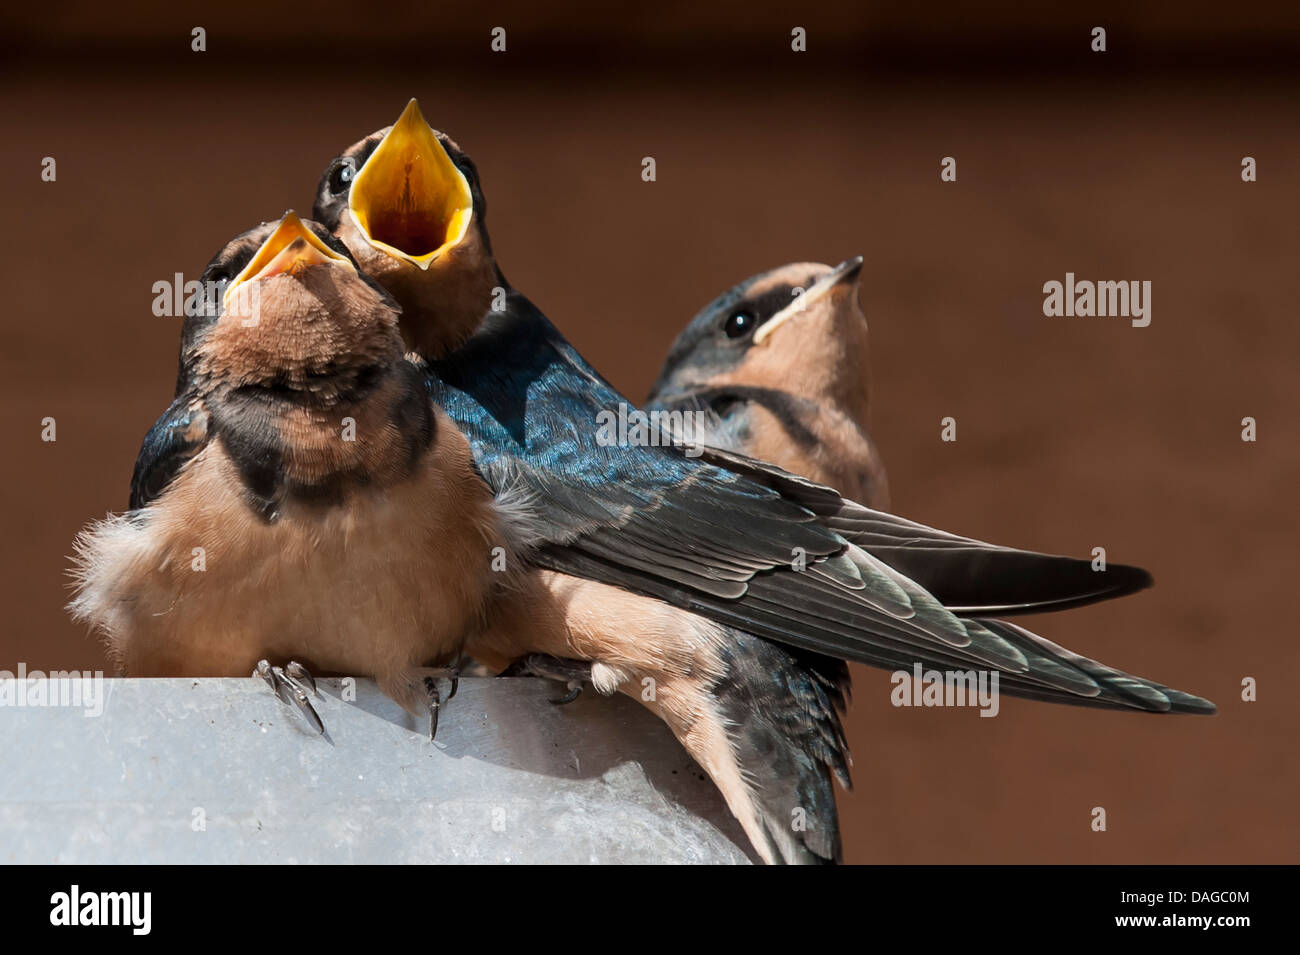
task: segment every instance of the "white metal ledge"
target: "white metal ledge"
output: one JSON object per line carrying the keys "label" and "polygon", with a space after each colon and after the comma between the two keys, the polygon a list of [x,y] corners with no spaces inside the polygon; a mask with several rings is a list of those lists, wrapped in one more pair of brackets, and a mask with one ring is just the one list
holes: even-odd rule
{"label": "white metal ledge", "polygon": [[345,702],[340,680],[321,680],[315,704],[329,735],[320,738],[259,679],[105,680],[106,704],[98,717],[72,706],[0,706],[0,859],[8,863],[741,863],[752,861],[743,836],[713,786],[657,718],[626,697],[600,698],[590,691],[566,707],[549,703],[560,688],[543,680],[470,678],[444,708],[435,744],[427,739],[427,726],[386,699],[371,680],[356,680],[356,702]]}

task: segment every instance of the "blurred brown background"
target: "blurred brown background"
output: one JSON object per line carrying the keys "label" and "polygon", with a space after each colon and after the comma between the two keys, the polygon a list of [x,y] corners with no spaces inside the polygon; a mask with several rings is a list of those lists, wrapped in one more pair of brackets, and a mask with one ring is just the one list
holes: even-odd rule
{"label": "blurred brown background", "polygon": [[[958,532],[1030,548],[1087,555],[1093,546],[1154,571],[1157,587],[1122,601],[1033,622],[1046,636],[1101,660],[1215,699],[1217,718],[1152,718],[1006,700],[996,720],[965,710],[893,709],[887,673],[858,668],[850,722],[857,790],[840,801],[850,862],[1296,862],[1297,706],[1288,686],[1300,660],[1291,614],[1300,448],[1295,436],[1300,173],[1297,73],[1300,13],[1294,5],[1090,4],[1076,13],[1004,2],[955,18],[912,7],[654,4],[629,12],[589,2],[562,19],[534,5],[316,4],[277,11],[238,1],[199,15],[152,3],[105,5],[45,3],[26,21],[0,15],[7,224],[0,236],[5,302],[0,379],[4,458],[0,668],[103,668],[101,649],[62,613],[71,540],[85,521],[123,507],[139,439],[171,397],[178,323],[151,315],[152,284],[179,271],[191,278],[230,236],[289,207],[308,210],[324,162],[361,135],[390,122],[411,95],[477,159],[489,200],[489,223],[502,267],[615,383],[641,399],[670,340],[695,310],[735,280],[785,261],[865,256],[863,303],[874,333],[874,422],[900,513]],[[1118,319],[1045,319],[1041,285],[1069,271],[1081,278],[1151,280],[1153,324],[1139,330]],[[939,419],[956,416],[959,441],[941,444]],[[491,27],[507,28],[508,53],[489,52]],[[1108,809],[1109,832],[1089,831],[1091,807]],[[808,29],[808,53],[790,52],[791,27]],[[1091,53],[1089,31],[1106,26],[1109,52]],[[1259,703],[1239,701],[1244,676],[1259,680]],[[958,182],[939,182],[942,156],[957,158]],[[41,157],[57,158],[58,182],[40,182]],[[207,28],[207,53],[190,52],[191,27]],[[1258,160],[1259,182],[1240,181],[1242,156]],[[641,157],[657,158],[658,182],[640,181]],[[1257,418],[1259,442],[1242,443],[1240,420]],[[56,417],[58,442],[40,441],[42,417]]]}

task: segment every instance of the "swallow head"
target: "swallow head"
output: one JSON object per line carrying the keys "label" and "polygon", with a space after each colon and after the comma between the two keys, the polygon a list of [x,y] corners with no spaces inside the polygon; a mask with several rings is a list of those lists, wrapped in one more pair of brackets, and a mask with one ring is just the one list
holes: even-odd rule
{"label": "swallow head", "polygon": [[235,238],[215,256],[204,271],[205,286],[222,290],[210,313],[188,319],[182,338],[182,378],[197,376],[212,386],[251,387],[272,385],[289,393],[326,395],[331,379],[353,370],[401,358],[402,344],[398,328],[400,310],[388,294],[359,270],[346,249],[321,226],[288,212],[277,222],[265,223]]}
{"label": "swallow head", "polygon": [[475,165],[452,139],[429,125],[413,98],[393,125],[373,133],[347,149],[327,166],[319,183],[313,215],[345,244],[362,268],[383,284],[401,304],[405,314],[403,333],[413,349],[436,359],[472,334],[489,305],[493,288],[501,284],[485,227],[485,204]]}
{"label": "swallow head", "polygon": [[838,377],[852,378],[854,387],[864,390],[867,324],[858,302],[862,257],[855,257],[833,268],[819,263],[798,263],[782,266],[746,279],[714,300],[697,314],[673,344],[652,390],[653,397],[665,397],[723,384],[739,384],[787,390],[813,399],[825,396],[809,393],[814,382],[824,383],[828,367]]}
{"label": "swallow head", "polygon": [[889,505],[887,479],[868,427],[868,358],[867,323],[858,303],[861,257],[834,266],[806,263],[788,265],[757,275],[733,287],[700,312],[674,343],[650,398],[662,407],[704,412],[707,443],[743,452],[832,486],[853,499],[877,508]]}

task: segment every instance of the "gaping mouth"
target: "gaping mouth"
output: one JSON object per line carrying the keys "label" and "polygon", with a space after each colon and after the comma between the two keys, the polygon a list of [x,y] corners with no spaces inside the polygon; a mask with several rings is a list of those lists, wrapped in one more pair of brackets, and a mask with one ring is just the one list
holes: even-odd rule
{"label": "gaping mouth", "polygon": [[330,248],[308,228],[293,211],[288,211],[275,230],[258,249],[248,264],[231,282],[223,295],[223,305],[228,307],[237,287],[282,274],[296,275],[309,267],[320,264],[341,263],[354,271],[351,261]]}
{"label": "gaping mouth", "polygon": [[753,337],[753,344],[760,345],[780,326],[804,313],[819,300],[841,286],[855,285],[860,275],[863,262],[861,255],[841,263],[816,282],[787,306],[759,327]]}
{"label": "gaping mouth", "polygon": [[467,178],[453,162],[422,115],[414,98],[356,175],[349,196],[349,210],[362,233],[373,246],[425,269],[443,253],[463,241],[473,213],[473,198]]}

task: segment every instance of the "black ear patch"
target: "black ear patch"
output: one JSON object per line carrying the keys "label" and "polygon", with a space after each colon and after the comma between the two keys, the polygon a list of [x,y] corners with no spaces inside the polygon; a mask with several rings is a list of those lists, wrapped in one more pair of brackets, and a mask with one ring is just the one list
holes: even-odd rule
{"label": "black ear patch", "polygon": [[756,328],[760,327],[795,300],[794,290],[796,286],[786,283],[781,283],[741,302],[724,316],[723,323],[732,314],[741,311],[747,311],[753,314],[756,320]]}

